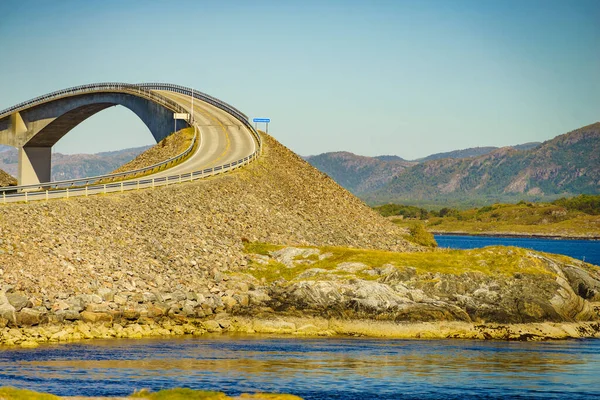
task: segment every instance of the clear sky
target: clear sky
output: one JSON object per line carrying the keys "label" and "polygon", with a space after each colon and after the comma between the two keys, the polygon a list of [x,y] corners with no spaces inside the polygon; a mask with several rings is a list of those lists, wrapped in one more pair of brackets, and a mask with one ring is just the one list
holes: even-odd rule
{"label": "clear sky", "polygon": [[[411,160],[432,153],[477,146],[499,146],[544,140],[600,120],[600,0],[571,0],[375,1],[174,1],[0,0],[0,109],[54,90],[92,82],[167,82],[189,86],[229,102],[251,117],[271,117],[270,134],[301,155],[343,150],[365,155],[395,154]],[[118,107],[103,111],[80,125],[57,144],[53,150],[68,153],[105,151],[151,143],[150,133],[131,111]]]}

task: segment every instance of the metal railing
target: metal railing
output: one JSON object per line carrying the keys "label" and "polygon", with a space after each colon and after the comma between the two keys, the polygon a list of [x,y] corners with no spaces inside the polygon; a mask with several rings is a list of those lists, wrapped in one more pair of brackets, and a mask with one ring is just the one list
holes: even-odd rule
{"label": "metal railing", "polygon": [[148,99],[169,109],[174,112],[180,113],[186,113],[190,111],[178,103],[163,96],[146,89],[142,86],[138,85],[123,83],[111,82],[113,83],[98,83],[78,86],[53,92],[18,104],[1,111],[0,112],[0,119],[5,118],[16,112],[58,99],[70,97],[84,94],[108,92],[113,93],[117,92],[131,94]]}
{"label": "metal railing", "polygon": [[224,111],[233,116],[248,128],[255,137],[260,147],[262,147],[262,142],[260,136],[256,131],[249,121],[249,118],[243,113],[227,103],[201,92],[183,86],[163,83],[144,83],[134,85],[145,89],[156,90],[165,90],[183,94],[195,98],[212,105]]}
{"label": "metal railing", "polygon": [[15,193],[8,193],[4,190],[0,196],[0,203],[39,201],[61,198],[77,197],[128,191],[165,186],[192,181],[213,176],[234,170],[248,164],[254,160],[259,156],[259,152],[255,151],[252,155],[243,158],[223,165],[187,173],[155,178],[149,177],[137,180],[125,181],[92,185],[55,190],[47,190],[31,192]]}
{"label": "metal railing", "polygon": [[[149,178],[113,183],[105,183],[106,181],[129,176],[143,175],[147,172],[158,168],[158,172],[176,164],[191,153],[196,143],[198,127],[194,125],[195,131],[194,139],[188,148],[180,154],[169,159],[153,165],[135,170],[84,178],[43,183],[38,184],[7,187],[0,188],[2,202],[42,200],[51,198],[55,198],[102,193],[106,193],[166,185],[176,182],[190,181],[222,173],[250,163],[259,156],[262,150],[262,141],[259,134],[249,122],[245,115],[226,103],[200,92],[182,86],[165,84],[141,84],[135,85],[116,83],[84,85],[56,92],[24,102],[5,110],[0,113],[0,120],[3,114],[16,112],[23,109],[55,99],[85,93],[111,91],[116,91],[137,94],[150,99],[148,96],[164,100],[163,106],[171,102],[176,108],[175,112],[184,112],[189,111],[179,104],[158,94],[151,92],[151,90],[166,90],[181,93],[209,103],[233,116],[246,126],[257,140],[258,148],[250,155],[241,159],[226,164],[188,173],[157,178]],[[30,190],[41,190],[34,193]]]}

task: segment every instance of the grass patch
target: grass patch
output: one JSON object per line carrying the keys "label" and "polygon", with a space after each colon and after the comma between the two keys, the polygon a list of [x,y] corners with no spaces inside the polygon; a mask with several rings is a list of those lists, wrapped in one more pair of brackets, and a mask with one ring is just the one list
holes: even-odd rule
{"label": "grass patch", "polygon": [[[226,400],[232,398],[221,392],[196,390],[185,388],[177,388],[151,392],[145,390],[139,391],[127,397],[130,398],[135,398],[151,400]],[[62,398],[54,395],[9,387],[0,387],[0,399],[5,400],[59,400]],[[254,394],[243,394],[239,397],[243,399],[272,400],[303,400],[295,395],[282,394],[256,393]]]}
{"label": "grass patch", "polygon": [[270,244],[258,242],[244,242],[244,249],[246,253],[253,254],[257,254],[267,256],[269,256],[271,252],[278,250],[285,246],[282,246]]}
{"label": "grass patch", "polygon": [[[351,275],[365,279],[378,279],[362,272],[351,273],[340,270],[338,266],[342,263],[361,263],[366,265],[370,268],[379,268],[389,264],[401,269],[408,267],[414,268],[418,274],[432,273],[459,274],[474,272],[495,275],[511,276],[516,273],[527,274],[554,274],[546,268],[545,263],[534,256],[530,250],[514,247],[493,246],[479,249],[461,250],[440,249],[436,251],[412,253],[402,253],[376,250],[358,249],[338,247],[319,247],[321,254],[330,253],[328,257],[320,260],[310,257],[315,262],[299,264],[291,268],[272,259],[265,263],[253,261],[250,266],[248,273],[259,279],[263,279],[267,282],[273,282],[283,278],[288,281],[292,281],[305,271],[316,268],[326,271],[317,275],[313,279],[326,279],[329,273],[333,276],[346,275]],[[246,251],[251,254],[268,255],[269,251],[277,250],[285,247],[260,243],[246,245]],[[548,258],[556,256],[548,254]]]}
{"label": "grass patch", "polygon": [[58,400],[61,398],[54,395],[36,392],[28,390],[23,389],[19,389],[12,387],[2,387],[0,390],[0,399],[13,400]]}
{"label": "grass patch", "polygon": [[221,392],[207,391],[195,390],[184,388],[178,388],[174,389],[163,390],[156,392],[150,392],[146,390],[143,390],[132,395],[129,397],[153,400],[216,400],[229,399],[231,398]]}

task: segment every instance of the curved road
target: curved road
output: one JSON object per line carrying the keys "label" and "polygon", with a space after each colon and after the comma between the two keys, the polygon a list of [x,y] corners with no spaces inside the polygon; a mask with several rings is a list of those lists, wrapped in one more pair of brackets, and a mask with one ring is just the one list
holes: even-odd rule
{"label": "curved road", "polygon": [[[194,98],[194,105],[193,118],[198,129],[200,142],[195,153],[184,162],[174,167],[149,176],[154,177],[168,176],[187,173],[226,164],[241,159],[254,153],[257,148],[257,144],[251,131],[234,117],[222,110]],[[186,108],[191,109],[191,97],[178,93],[166,91],[156,91],[160,94],[177,102]]]}

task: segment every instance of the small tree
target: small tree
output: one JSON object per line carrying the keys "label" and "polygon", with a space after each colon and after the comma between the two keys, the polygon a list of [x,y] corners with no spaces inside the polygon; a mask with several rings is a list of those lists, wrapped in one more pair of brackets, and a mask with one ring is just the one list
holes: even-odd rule
{"label": "small tree", "polygon": [[433,234],[426,230],[423,224],[417,223],[412,225],[409,229],[409,234],[407,238],[410,241],[417,244],[428,247],[437,247],[437,243],[434,238]]}

